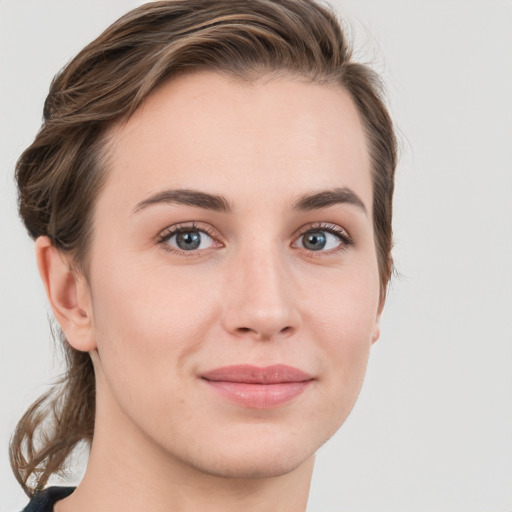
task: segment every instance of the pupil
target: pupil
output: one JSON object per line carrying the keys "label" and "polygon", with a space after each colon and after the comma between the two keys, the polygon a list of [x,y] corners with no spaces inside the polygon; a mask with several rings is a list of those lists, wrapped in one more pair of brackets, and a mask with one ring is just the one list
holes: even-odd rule
{"label": "pupil", "polygon": [[176,242],[179,248],[183,250],[193,250],[198,248],[201,242],[199,233],[195,231],[189,232],[182,232],[177,234]]}
{"label": "pupil", "polygon": [[304,247],[310,250],[320,250],[324,248],[326,244],[326,235],[322,232],[313,232],[303,235],[303,243]]}

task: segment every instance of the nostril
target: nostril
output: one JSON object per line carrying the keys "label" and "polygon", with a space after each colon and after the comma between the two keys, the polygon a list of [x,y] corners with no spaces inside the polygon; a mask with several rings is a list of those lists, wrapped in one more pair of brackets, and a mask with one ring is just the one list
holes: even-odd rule
{"label": "nostril", "polygon": [[[261,332],[257,329],[248,327],[238,327],[236,330],[239,335],[251,334],[255,335],[259,338],[272,338],[272,332],[265,332],[263,329]],[[274,333],[278,332],[280,336],[281,335],[288,335],[293,331],[293,327],[287,326],[277,331],[274,331]]]}

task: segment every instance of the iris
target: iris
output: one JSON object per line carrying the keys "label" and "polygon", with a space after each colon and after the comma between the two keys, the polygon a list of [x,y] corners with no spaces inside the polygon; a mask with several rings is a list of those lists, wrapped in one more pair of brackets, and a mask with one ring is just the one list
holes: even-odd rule
{"label": "iris", "polygon": [[200,246],[201,242],[201,236],[199,231],[186,231],[176,234],[176,243],[179,248],[183,250],[195,250]]}
{"label": "iris", "polygon": [[302,239],[303,247],[309,250],[316,251],[320,250],[324,248],[327,242],[326,236],[324,232],[320,231],[315,231],[313,232],[309,232],[304,234]]}

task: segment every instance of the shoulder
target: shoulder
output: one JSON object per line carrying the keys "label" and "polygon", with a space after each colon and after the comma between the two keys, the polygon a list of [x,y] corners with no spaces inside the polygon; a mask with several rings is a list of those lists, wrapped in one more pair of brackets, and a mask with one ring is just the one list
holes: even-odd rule
{"label": "shoulder", "polygon": [[75,487],[70,487],[54,486],[43,490],[39,491],[33,496],[28,505],[24,508],[22,512],[53,512],[53,506],[55,502],[68,496],[75,490]]}

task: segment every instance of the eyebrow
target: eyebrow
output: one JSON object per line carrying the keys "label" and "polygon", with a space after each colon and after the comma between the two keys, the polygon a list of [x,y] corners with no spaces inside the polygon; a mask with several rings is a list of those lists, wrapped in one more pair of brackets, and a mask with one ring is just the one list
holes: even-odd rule
{"label": "eyebrow", "polygon": [[[223,197],[218,195],[187,189],[172,189],[159,192],[138,203],[131,213],[136,213],[150,206],[162,203],[177,204],[181,204],[226,213],[230,213],[232,209],[228,201]],[[301,196],[293,203],[293,209],[297,210],[308,211],[324,208],[339,204],[349,204],[355,206],[367,214],[366,208],[363,202],[356,193],[347,187],[343,187],[318,192]]]}
{"label": "eyebrow", "polygon": [[358,195],[349,188],[345,187],[340,188],[336,188],[302,196],[299,197],[295,202],[293,208],[297,210],[309,211],[328,207],[339,204],[349,204],[355,206],[367,215],[367,210],[363,202]]}
{"label": "eyebrow", "polygon": [[232,210],[227,200],[221,196],[189,189],[174,189],[172,190],[166,190],[159,192],[140,202],[134,208],[132,213],[136,213],[149,206],[161,203],[179,204],[197,207],[210,210],[228,213]]}

